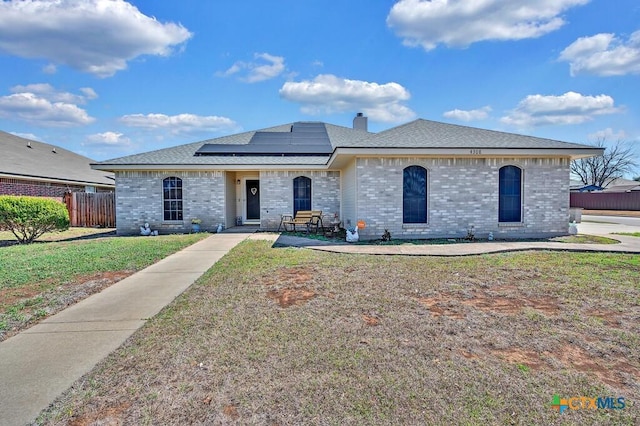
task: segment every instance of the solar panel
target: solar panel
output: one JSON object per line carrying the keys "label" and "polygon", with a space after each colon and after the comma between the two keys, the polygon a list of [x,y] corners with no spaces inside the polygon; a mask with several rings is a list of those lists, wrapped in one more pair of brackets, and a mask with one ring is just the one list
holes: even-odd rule
{"label": "solar panel", "polygon": [[330,155],[333,151],[324,123],[296,122],[291,127],[290,132],[255,132],[248,144],[241,145],[219,144],[204,144],[194,155],[199,156],[307,156]]}

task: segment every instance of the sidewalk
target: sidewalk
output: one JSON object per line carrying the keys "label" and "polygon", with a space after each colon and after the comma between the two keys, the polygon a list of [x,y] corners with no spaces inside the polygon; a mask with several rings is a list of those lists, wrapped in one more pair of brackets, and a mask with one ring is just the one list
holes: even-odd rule
{"label": "sidewalk", "polygon": [[640,237],[617,235],[609,235],[604,232],[580,232],[604,236],[620,241],[620,244],[584,244],[553,242],[511,241],[473,242],[445,244],[413,244],[391,245],[369,245],[351,244],[344,242],[337,243],[281,234],[273,245],[280,246],[303,247],[309,249],[338,253],[380,255],[438,256],[462,256],[504,252],[530,250],[544,250],[590,252],[607,252],[640,253]]}
{"label": "sidewalk", "polygon": [[30,328],[0,343],[0,422],[3,426],[23,425],[33,421],[51,402],[108,355],[115,350],[131,335],[192,284],[227,252],[248,237],[250,233],[224,233],[213,235],[97,293]]}

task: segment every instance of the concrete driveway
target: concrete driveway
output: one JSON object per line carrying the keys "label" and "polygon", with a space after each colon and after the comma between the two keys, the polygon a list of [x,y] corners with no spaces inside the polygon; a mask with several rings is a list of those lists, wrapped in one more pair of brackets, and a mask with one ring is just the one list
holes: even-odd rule
{"label": "concrete driveway", "polygon": [[640,232],[640,218],[632,217],[608,216],[582,215],[582,223],[577,224],[578,232],[582,234],[599,235],[607,235],[607,234],[624,232],[625,233]]}

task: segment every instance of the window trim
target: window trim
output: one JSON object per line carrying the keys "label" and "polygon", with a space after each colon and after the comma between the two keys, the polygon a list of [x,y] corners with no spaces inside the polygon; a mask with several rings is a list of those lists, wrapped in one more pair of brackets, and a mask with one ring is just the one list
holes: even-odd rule
{"label": "window trim", "polygon": [[[421,165],[416,164],[412,164],[405,167],[402,171],[402,189],[403,187],[402,196],[402,222],[403,226],[423,226],[429,224],[429,170]],[[424,221],[412,222],[406,222],[405,205],[405,173],[408,171],[406,170],[414,168],[424,171],[424,180],[425,178],[424,188],[425,192],[424,197],[424,209],[425,207]]]}
{"label": "window trim", "polygon": [[[303,175],[301,175],[294,178],[292,183],[293,185],[293,211],[294,217],[298,210],[312,210],[313,202],[313,184],[312,179]],[[309,196],[309,209],[296,209],[296,190],[297,188],[296,183],[299,182],[305,182],[305,188],[308,184]]]}
{"label": "window trim", "polygon": [[[517,227],[523,225],[524,221],[523,214],[524,216],[524,169],[516,164],[505,164],[498,169],[498,224],[503,227],[508,226],[512,226]],[[501,213],[500,204],[502,195],[501,194],[501,179],[500,175],[502,170],[511,167],[519,170],[519,180],[520,178],[519,187],[519,220],[515,221],[504,221],[500,220]]]}
{"label": "window trim", "polygon": [[[184,220],[184,197],[183,190],[184,192],[183,179],[176,176],[169,176],[162,179],[162,202],[163,222],[172,222],[170,223],[183,222]],[[169,188],[168,191],[176,190],[180,189],[180,197],[172,198],[165,198],[165,182],[169,181],[174,180],[176,185],[175,188]],[[179,202],[180,208],[166,210],[165,206],[165,202]],[[176,212],[176,219],[171,219],[172,212]],[[167,220],[167,213],[169,213],[169,217]]]}

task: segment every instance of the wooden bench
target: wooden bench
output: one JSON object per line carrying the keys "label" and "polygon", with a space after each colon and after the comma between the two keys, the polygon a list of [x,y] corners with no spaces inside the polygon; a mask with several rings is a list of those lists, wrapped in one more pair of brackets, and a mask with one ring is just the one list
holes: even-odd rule
{"label": "wooden bench", "polygon": [[286,225],[291,225],[294,232],[296,231],[296,226],[304,226],[308,234],[312,229],[317,233],[319,228],[323,228],[322,219],[322,211],[314,210],[299,210],[292,219],[290,215],[286,220],[284,217],[281,223],[284,227],[284,231],[289,231]]}

